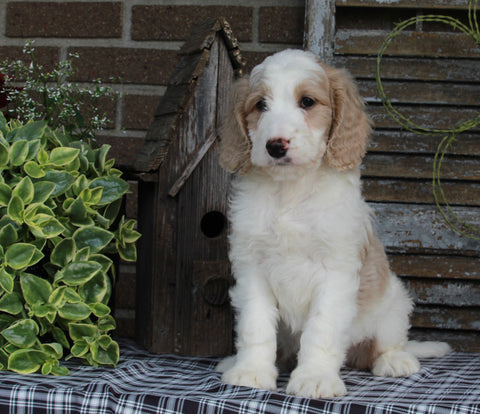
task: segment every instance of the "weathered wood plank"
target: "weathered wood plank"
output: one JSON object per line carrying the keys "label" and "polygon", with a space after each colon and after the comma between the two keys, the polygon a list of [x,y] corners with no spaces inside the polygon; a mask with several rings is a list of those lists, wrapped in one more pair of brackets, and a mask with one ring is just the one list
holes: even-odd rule
{"label": "weathered wood plank", "polygon": [[468,9],[468,2],[465,0],[389,0],[385,1],[375,0],[336,0],[336,7],[365,7],[410,8],[417,8],[421,9],[425,8],[432,9]]}
{"label": "weathered wood plank", "polygon": [[400,276],[431,278],[438,281],[443,278],[453,279],[472,280],[480,281],[480,257],[475,257],[428,255],[407,255],[389,254],[389,261],[393,271]]}
{"label": "weathered wood plank", "polygon": [[[461,123],[469,121],[479,116],[479,108],[466,107],[462,108],[458,107],[449,107],[443,106],[439,107],[431,106],[411,106],[398,104],[394,106],[396,110],[411,122],[424,128],[441,129],[450,129],[457,128]],[[389,115],[383,106],[375,104],[371,104],[366,108],[374,123],[376,128],[400,128],[399,124]],[[480,131],[480,126],[476,126],[468,131]]]}
{"label": "weathered wood plank", "polygon": [[[382,83],[385,94],[393,104],[399,103],[406,104],[421,104],[473,106],[479,105],[480,101],[480,85],[464,84],[457,84],[437,82],[426,83],[420,82],[386,81]],[[357,82],[362,97],[368,102],[381,102],[376,83],[374,80],[361,80]]]}
{"label": "weathered wood plank", "polygon": [[412,326],[420,328],[437,328],[444,329],[467,330],[471,330],[480,331],[480,307],[468,307],[464,308],[433,306],[417,306],[412,314],[411,321]]}
{"label": "weathered wood plank", "polygon": [[[417,180],[391,179],[382,179],[367,177],[363,177],[363,195],[367,201],[384,202],[423,203],[433,204],[435,202],[432,185],[432,179]],[[442,189],[450,205],[467,206],[480,206],[480,184],[475,182],[471,183],[443,180],[441,183]]]}
{"label": "weathered wood plank", "polygon": [[306,0],[305,9],[305,20],[304,49],[312,52],[326,62],[330,62],[333,57],[333,46],[335,34],[335,0],[328,0],[320,2],[312,0]]}
{"label": "weathered wood plank", "polygon": [[[376,129],[369,144],[368,151],[372,153],[377,152],[389,152],[428,154],[432,155],[436,153],[439,145],[443,137],[442,135],[434,136],[416,134],[405,130],[392,130]],[[476,133],[465,132],[457,136],[457,138],[444,153],[448,155],[459,155],[476,156],[480,155],[480,134]]]}
{"label": "weathered wood plank", "polygon": [[465,306],[478,306],[480,303],[480,284],[476,281],[446,280],[419,279],[403,278],[403,282],[409,291],[412,298],[416,304],[425,305],[432,305]]}
{"label": "weathered wood plank", "polygon": [[139,172],[150,172],[158,168],[164,161],[168,152],[171,143],[174,138],[175,130],[179,120],[176,114],[172,114],[170,115],[164,115],[156,119],[150,127],[146,135],[145,142],[137,155],[134,165],[134,169]]}
{"label": "weathered wood plank", "polygon": [[[480,49],[473,39],[462,33],[450,33],[442,32],[441,34],[432,32],[412,32],[404,31],[398,35],[396,39],[391,43],[384,53],[384,56],[439,57],[449,57],[476,58],[480,58]],[[354,30],[338,30],[336,34],[335,43],[335,53],[347,55],[349,54],[358,55],[376,55],[389,32],[372,30],[368,31]]]}
{"label": "weathered wood plank", "polygon": [[414,328],[410,330],[410,339],[425,341],[429,340],[432,341],[443,341],[448,343],[452,346],[454,350],[462,352],[480,352],[480,333],[476,331],[467,332],[469,331],[443,330]]}
{"label": "weathered wood plank", "polygon": [[[408,80],[431,81],[465,82],[469,83],[476,82],[480,82],[480,72],[478,69],[478,60],[462,58],[463,59],[450,59],[391,57],[384,56],[381,61],[380,72],[382,80]],[[360,78],[372,79],[375,78],[377,62],[376,57],[360,56],[345,56],[337,55],[334,59],[334,65],[348,69],[355,77]]]}
{"label": "weathered wood plank", "polygon": [[[374,213],[377,231],[381,240],[388,251],[393,252],[417,253],[442,251],[450,254],[459,253],[466,253],[478,255],[480,251],[480,241],[462,236],[452,230],[439,211],[436,206],[426,205],[375,203],[369,203]],[[453,210],[459,219],[475,227],[480,229],[480,209],[471,207],[453,207]]]}
{"label": "weathered wood plank", "polygon": [[[414,178],[431,178],[433,173],[434,158],[430,156],[418,155],[411,154],[407,155],[394,154],[392,155],[387,155],[375,153],[370,153],[365,157],[362,171],[362,175],[366,177],[391,177]],[[468,180],[480,180],[480,160],[473,158],[449,156],[443,159],[440,172],[440,178],[445,179]]]}

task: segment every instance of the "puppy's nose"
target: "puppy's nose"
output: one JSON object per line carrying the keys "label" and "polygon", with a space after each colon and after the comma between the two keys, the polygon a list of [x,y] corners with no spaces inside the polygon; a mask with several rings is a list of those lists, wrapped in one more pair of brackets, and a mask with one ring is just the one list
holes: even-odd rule
{"label": "puppy's nose", "polygon": [[284,157],[288,150],[289,146],[289,142],[287,139],[283,138],[271,138],[266,144],[266,148],[269,155],[274,158],[280,158]]}

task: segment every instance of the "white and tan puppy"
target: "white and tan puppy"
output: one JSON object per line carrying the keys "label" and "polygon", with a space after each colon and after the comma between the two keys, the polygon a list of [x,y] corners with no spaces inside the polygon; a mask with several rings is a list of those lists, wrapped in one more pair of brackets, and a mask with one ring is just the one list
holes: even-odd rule
{"label": "white and tan puppy", "polygon": [[283,360],[296,359],[296,367],[291,374],[287,389],[288,393],[312,398],[341,396],[347,392],[339,373],[341,366],[346,363],[381,376],[409,376],[421,368],[416,356],[440,356],[450,351],[447,344],[434,342],[416,343],[407,340],[412,302],[399,280],[390,270],[384,250],[373,227],[369,208],[362,197],[359,166],[364,155],[371,130],[371,124],[352,78],[344,71],[325,66],[312,54],[297,50],[286,50],[270,57],[254,68],[249,78],[238,81],[234,89],[232,111],[221,136],[220,162],[228,171],[240,173],[233,184],[229,215],[231,223],[230,258],[236,284],[231,290],[231,300],[236,313],[236,355],[225,360],[218,367],[225,383],[270,389],[276,389],[278,355]]}

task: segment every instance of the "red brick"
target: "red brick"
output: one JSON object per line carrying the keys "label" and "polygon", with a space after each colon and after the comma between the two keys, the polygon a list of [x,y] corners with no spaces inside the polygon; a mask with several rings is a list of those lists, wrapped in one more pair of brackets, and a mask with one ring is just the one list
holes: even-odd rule
{"label": "red brick", "polygon": [[136,284],[136,280],[135,273],[124,272],[124,266],[120,266],[120,271],[116,282],[115,289],[115,307],[118,309],[135,309]]}
{"label": "red brick", "polygon": [[[54,66],[59,60],[59,48],[53,47],[36,47],[34,44],[33,46],[35,50],[34,55],[35,60],[37,64],[43,66],[45,70],[52,70]],[[23,47],[6,46],[0,46],[0,61],[4,61],[6,58],[10,61],[18,60],[22,60],[26,63],[30,63],[30,59],[27,54],[22,53]]]}
{"label": "red brick", "polygon": [[259,37],[260,42],[274,43],[302,44],[303,40],[304,22],[304,8],[300,7],[261,7],[260,12]]}
{"label": "red brick", "polygon": [[119,82],[126,83],[146,84],[165,85],[178,60],[177,52],[167,50],[145,49],[122,48],[110,47],[101,48],[93,47],[77,47],[68,51],[78,53],[81,57],[73,62],[76,70],[75,81],[91,81],[99,77],[103,82],[108,82],[110,77],[116,77]]}
{"label": "red brick", "polygon": [[153,121],[155,111],[160,101],[161,96],[130,95],[126,95],[124,99],[124,106],[122,126],[127,129],[142,130],[147,130]]}
{"label": "red brick", "polygon": [[245,74],[249,74],[253,68],[255,66],[260,63],[267,57],[273,53],[265,52],[242,52],[242,55],[246,61],[246,65],[244,69]]}
{"label": "red brick", "polygon": [[114,158],[117,166],[125,167],[132,166],[137,154],[145,142],[142,138],[122,137],[103,136],[99,135],[96,139],[99,145],[108,144],[112,147],[108,154],[108,158]]}
{"label": "red brick", "polygon": [[7,5],[6,35],[10,37],[54,37],[77,38],[117,38],[122,36],[122,2],[105,3],[47,2],[12,2]]}
{"label": "red brick", "polygon": [[225,17],[231,25],[235,35],[240,41],[250,41],[252,38],[252,24],[253,10],[251,7],[229,6],[139,6],[133,6],[132,13],[132,38],[135,40],[185,40],[188,36],[192,26],[210,17]]}

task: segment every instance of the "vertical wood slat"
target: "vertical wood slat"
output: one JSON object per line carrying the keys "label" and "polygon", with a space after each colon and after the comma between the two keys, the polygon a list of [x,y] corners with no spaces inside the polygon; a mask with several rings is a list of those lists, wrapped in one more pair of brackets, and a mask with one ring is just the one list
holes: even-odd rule
{"label": "vertical wood slat", "polygon": [[308,50],[318,56],[327,63],[332,61],[334,53],[335,21],[335,0],[306,0],[305,21],[304,49]]}

